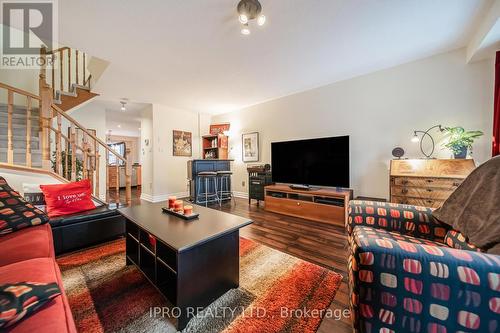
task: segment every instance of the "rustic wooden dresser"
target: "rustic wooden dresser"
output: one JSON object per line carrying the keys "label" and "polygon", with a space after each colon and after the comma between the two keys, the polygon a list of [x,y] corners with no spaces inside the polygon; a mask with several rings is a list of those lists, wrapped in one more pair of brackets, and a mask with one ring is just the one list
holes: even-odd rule
{"label": "rustic wooden dresser", "polygon": [[471,159],[409,159],[405,160],[392,160],[390,166],[390,202],[437,208],[440,206],[462,182],[475,167],[475,162]]}

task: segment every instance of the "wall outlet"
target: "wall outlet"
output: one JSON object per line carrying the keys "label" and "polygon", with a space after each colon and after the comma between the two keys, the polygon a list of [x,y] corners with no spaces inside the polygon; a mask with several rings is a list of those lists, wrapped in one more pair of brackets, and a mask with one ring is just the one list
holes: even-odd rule
{"label": "wall outlet", "polygon": [[242,181],[242,187],[245,187],[245,181]]}

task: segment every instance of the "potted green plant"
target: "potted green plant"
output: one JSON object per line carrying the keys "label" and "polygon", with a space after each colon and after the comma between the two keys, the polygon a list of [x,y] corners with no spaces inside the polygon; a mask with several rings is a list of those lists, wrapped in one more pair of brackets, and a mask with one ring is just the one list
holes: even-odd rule
{"label": "potted green plant", "polygon": [[445,137],[449,138],[447,143],[443,146],[449,149],[454,153],[454,158],[458,159],[462,159],[466,158],[468,150],[472,150],[472,145],[475,139],[485,134],[481,131],[467,131],[462,127],[458,126],[456,127],[445,127],[443,132]]}
{"label": "potted green plant", "polygon": [[[72,162],[71,155],[69,152],[68,154],[64,151],[60,152],[61,156],[61,160],[62,168],[63,175],[66,175],[66,158],[68,158],[68,174],[71,172],[72,168]],[[82,179],[83,173],[83,163],[80,159],[76,158],[75,161],[76,161],[75,165],[76,171],[76,180],[78,181]],[[57,172],[57,168],[56,163],[57,158],[56,151],[53,151],[52,156],[51,162],[52,164],[52,168],[54,172]]]}

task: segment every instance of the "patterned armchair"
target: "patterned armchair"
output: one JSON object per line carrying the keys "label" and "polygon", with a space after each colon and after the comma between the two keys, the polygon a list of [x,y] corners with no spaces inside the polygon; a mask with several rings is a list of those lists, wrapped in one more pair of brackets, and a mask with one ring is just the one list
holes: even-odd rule
{"label": "patterned armchair", "polygon": [[350,253],[348,265],[349,269],[350,300],[354,323],[355,332],[377,333],[412,332],[454,333],[459,332],[500,332],[500,256],[484,254],[471,247],[467,250],[459,250],[446,245],[445,238],[456,233],[448,233],[449,227],[433,219],[430,208],[388,203],[363,201],[350,201],[347,225]]}

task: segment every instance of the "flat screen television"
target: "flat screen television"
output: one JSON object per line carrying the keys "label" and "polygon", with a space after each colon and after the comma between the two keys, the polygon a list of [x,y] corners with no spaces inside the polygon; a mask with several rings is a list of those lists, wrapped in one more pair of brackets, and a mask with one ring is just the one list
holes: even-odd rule
{"label": "flat screen television", "polygon": [[340,136],[338,137],[332,137],[271,143],[272,175],[272,180],[277,183],[282,183],[302,185],[308,185],[350,188],[349,136]]}

